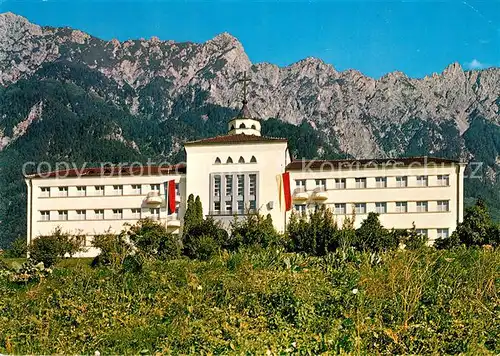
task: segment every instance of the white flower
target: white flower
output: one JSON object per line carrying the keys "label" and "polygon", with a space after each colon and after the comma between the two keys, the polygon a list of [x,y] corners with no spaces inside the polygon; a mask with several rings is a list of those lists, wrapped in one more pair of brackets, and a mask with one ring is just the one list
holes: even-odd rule
{"label": "white flower", "polygon": [[295,348],[296,348],[296,343],[294,340],[294,343],[293,341],[291,345]]}
{"label": "white flower", "polygon": [[202,285],[198,285],[197,289],[200,290],[202,290],[202,288],[203,290]]}
{"label": "white flower", "polygon": [[356,288],[355,287],[352,291],[353,294],[357,294],[358,293],[358,289]]}
{"label": "white flower", "polygon": [[96,356],[100,356],[100,353],[97,349],[94,354]]}

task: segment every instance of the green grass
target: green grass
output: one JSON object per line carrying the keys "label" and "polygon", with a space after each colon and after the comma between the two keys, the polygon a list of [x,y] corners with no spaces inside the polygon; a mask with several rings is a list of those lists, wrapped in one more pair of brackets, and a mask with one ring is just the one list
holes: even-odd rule
{"label": "green grass", "polygon": [[227,253],[206,262],[183,259],[169,262],[151,261],[137,274],[90,268],[87,261],[65,260],[58,265],[51,276],[40,282],[29,285],[15,285],[0,279],[0,353],[25,354],[93,354],[97,349],[103,354],[136,354],[140,353],[183,354],[264,354],[268,352],[275,354],[493,354],[500,353],[500,250],[462,249],[454,251],[438,251],[426,249],[419,251],[398,251],[377,255],[341,252],[321,258],[270,250]]}

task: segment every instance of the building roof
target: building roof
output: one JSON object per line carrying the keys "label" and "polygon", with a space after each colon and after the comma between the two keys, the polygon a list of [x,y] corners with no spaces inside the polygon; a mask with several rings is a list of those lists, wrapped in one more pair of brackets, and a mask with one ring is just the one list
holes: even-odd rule
{"label": "building roof", "polygon": [[383,167],[390,168],[394,168],[412,166],[418,167],[434,165],[440,165],[459,164],[461,161],[442,158],[423,156],[418,157],[389,158],[379,159],[362,159],[358,160],[354,159],[324,160],[294,160],[286,166],[286,171],[301,170],[333,170],[367,168]]}
{"label": "building roof", "polygon": [[224,135],[203,139],[184,143],[186,146],[191,145],[226,144],[264,143],[268,143],[287,142],[287,139],[284,138],[266,137],[254,135],[238,134],[232,135]]}
{"label": "building roof", "polygon": [[35,178],[56,178],[77,177],[124,176],[155,176],[159,175],[182,174],[186,172],[186,164],[179,164],[175,165],[137,166],[138,165],[130,166],[111,166],[87,168],[81,168],[44,172],[24,176],[26,178],[32,179]]}

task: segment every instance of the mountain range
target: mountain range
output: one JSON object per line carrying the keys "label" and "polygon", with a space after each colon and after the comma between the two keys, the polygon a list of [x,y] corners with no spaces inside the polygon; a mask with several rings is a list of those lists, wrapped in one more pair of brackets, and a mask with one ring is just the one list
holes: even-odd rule
{"label": "mountain range", "polygon": [[429,155],[460,159],[470,163],[469,174],[479,168],[473,177],[466,179],[467,203],[480,196],[487,201],[494,216],[500,218],[500,68],[466,71],[457,63],[450,64],[443,72],[416,79],[399,72],[390,73],[378,79],[371,78],[355,70],[337,71],[333,66],[315,58],[307,58],[284,68],[268,63],[251,63],[241,43],[229,33],[223,33],[204,43],[163,41],[155,37],[121,42],[117,40],[105,41],[75,29],[42,27],[12,13],[2,13],[0,17],[0,194],[0,247],[24,233],[26,191],[20,170],[24,162],[59,161],[83,163],[144,161],[148,159],[176,162],[183,159],[183,141],[220,134],[226,132],[226,123],[238,110],[241,98],[241,85],[238,80],[245,71],[251,79],[248,88],[249,106],[253,116],[263,118],[263,134],[289,138],[292,154],[297,158],[327,158],[348,157],[361,158]]}

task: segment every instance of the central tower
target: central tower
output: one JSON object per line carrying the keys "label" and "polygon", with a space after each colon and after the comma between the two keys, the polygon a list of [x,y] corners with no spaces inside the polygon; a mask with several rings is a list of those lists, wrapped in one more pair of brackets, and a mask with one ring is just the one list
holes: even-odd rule
{"label": "central tower", "polygon": [[243,83],[243,94],[242,107],[240,111],[237,116],[230,120],[228,124],[228,134],[231,135],[241,134],[250,135],[261,136],[261,121],[257,118],[253,118],[247,105],[248,104],[247,97],[247,84],[250,80],[247,76],[245,71],[243,78],[238,81]]}

